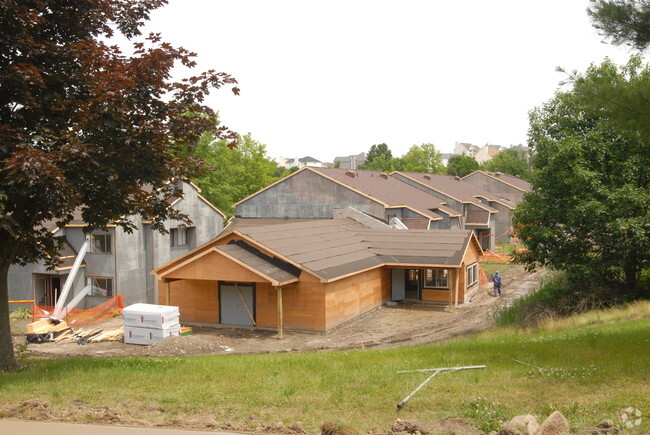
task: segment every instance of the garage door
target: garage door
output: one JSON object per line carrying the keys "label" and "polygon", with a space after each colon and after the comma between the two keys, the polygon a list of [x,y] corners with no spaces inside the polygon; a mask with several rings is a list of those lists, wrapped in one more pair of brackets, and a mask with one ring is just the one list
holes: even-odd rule
{"label": "garage door", "polygon": [[248,284],[221,284],[219,288],[220,292],[220,323],[229,325],[250,326],[255,326],[253,319],[255,319],[255,290],[254,285]]}

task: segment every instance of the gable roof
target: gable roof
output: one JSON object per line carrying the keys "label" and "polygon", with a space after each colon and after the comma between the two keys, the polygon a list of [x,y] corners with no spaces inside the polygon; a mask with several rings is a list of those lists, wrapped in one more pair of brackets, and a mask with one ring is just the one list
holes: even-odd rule
{"label": "gable roof", "polygon": [[479,170],[476,171],[462,178],[465,179],[476,174],[482,174],[503,183],[511,186],[518,190],[526,192],[532,192],[532,185],[528,182],[516,176],[499,172],[494,172]]}
{"label": "gable roof", "polygon": [[515,204],[509,200],[498,196],[477,187],[468,182],[464,181],[460,178],[446,175],[395,171],[390,175],[398,174],[464,204],[473,204],[492,213],[499,211],[482,202],[477,198],[484,198],[489,201],[497,202],[511,209],[515,209]]}
{"label": "gable roof", "polygon": [[441,218],[437,211],[444,213],[452,217],[460,216],[456,211],[446,207],[442,201],[431,195],[379,171],[354,170],[334,168],[310,168],[315,172],[361,193],[368,197],[378,200],[388,208],[399,208],[404,207],[416,212],[433,220],[440,220]]}
{"label": "gable roof", "polygon": [[309,171],[330,180],[380,204],[387,208],[407,208],[432,220],[442,220],[441,215],[431,210],[437,210],[451,217],[459,217],[458,212],[447,207],[438,198],[391,177],[381,171],[371,171],[334,168],[304,167],[243,199],[233,205],[235,207],[287,180],[305,171]]}
{"label": "gable roof", "polygon": [[[211,250],[218,246],[220,240],[233,234],[239,236],[243,241],[270,253],[277,259],[316,276],[323,282],[331,282],[370,269],[382,266],[425,267],[460,267],[464,255],[470,244],[474,244],[477,250],[482,253],[478,240],[471,230],[413,230],[369,229],[351,219],[333,219],[326,220],[241,228],[225,232],[214,240],[151,272],[163,277],[174,270],[177,264],[186,264],[191,261],[192,256],[202,256],[202,251]],[[255,267],[253,260],[249,260],[248,265]]]}

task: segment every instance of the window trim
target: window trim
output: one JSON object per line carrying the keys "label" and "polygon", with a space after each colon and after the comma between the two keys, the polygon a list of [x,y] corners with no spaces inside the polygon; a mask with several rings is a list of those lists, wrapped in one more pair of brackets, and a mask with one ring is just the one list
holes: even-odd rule
{"label": "window trim", "polygon": [[[89,253],[98,254],[113,254],[113,236],[111,232],[101,232],[99,233],[90,233],[90,248],[88,251]],[[95,239],[98,237],[105,237],[109,245],[109,249],[106,251],[102,251],[96,250]]]}
{"label": "window trim", "polygon": [[[111,276],[91,276],[86,278],[90,281],[91,289],[90,296],[99,297],[111,298],[115,296],[115,291],[113,283],[115,279]],[[110,282],[110,295],[109,291],[95,284],[100,280],[104,280],[106,283]],[[98,292],[95,291],[96,288],[101,290]],[[103,293],[105,290],[106,294]]]}
{"label": "window trim", "polygon": [[[424,271],[423,284],[423,288],[429,289],[448,290],[450,289],[449,283],[449,279],[450,275],[448,269],[425,269]],[[432,272],[432,279],[436,281],[435,275],[439,272],[445,273],[446,286],[427,285],[427,280],[428,282],[427,276],[428,272]]]}
{"label": "window trim", "polygon": [[[478,262],[476,262],[466,267],[466,279],[467,283],[466,287],[469,288],[477,284],[478,282]],[[470,270],[472,270],[473,276],[473,280],[474,281],[470,280]]]}

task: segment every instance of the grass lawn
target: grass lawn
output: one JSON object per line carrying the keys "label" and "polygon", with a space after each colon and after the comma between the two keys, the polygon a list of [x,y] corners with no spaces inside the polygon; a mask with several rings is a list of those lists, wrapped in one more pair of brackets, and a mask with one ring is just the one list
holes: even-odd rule
{"label": "grass lawn", "polygon": [[[638,433],[650,432],[650,302],[643,302],[622,308],[592,313],[546,324],[534,330],[494,329],[475,336],[432,345],[394,349],[300,354],[203,356],[176,358],[127,358],[32,360],[22,372],[0,374],[0,417],[8,417],[11,405],[35,398],[46,401],[52,411],[76,407],[82,402],[86,408],[107,406],[122,414],[149,421],[162,419],[172,423],[175,419],[211,415],[218,421],[254,428],[262,424],[302,422],[307,431],[315,433],[326,420],[362,431],[376,430],[387,431],[396,418],[425,421],[449,417],[467,417],[485,431],[492,430],[515,415],[531,413],[541,420],[557,409],[567,417],[574,431],[581,433],[605,418],[617,420],[617,412],[628,407],[638,408],[644,415]],[[474,365],[487,364],[487,369],[451,373],[436,377],[400,410],[395,405],[428,376],[420,373],[396,374],[398,370]],[[519,360],[537,367],[515,362]]]}

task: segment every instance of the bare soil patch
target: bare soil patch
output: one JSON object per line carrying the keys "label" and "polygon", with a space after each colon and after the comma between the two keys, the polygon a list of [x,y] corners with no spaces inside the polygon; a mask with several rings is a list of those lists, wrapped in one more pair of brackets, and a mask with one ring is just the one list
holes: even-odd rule
{"label": "bare soil patch", "polygon": [[[29,344],[26,351],[29,356],[39,358],[133,356],[165,356],[274,353],[283,352],[305,352],[376,348],[386,348],[424,344],[472,333],[488,328],[492,324],[494,308],[530,292],[538,286],[542,273],[538,271],[532,274],[525,272],[520,265],[510,268],[509,275],[504,277],[503,295],[497,298],[492,295],[492,285],[480,290],[470,302],[454,309],[450,312],[440,307],[415,303],[401,303],[394,307],[383,306],[325,333],[285,331],[282,339],[277,338],[276,330],[222,326],[194,326],[194,335],[168,338],[152,346],[131,345],[116,341],[93,343],[82,345],[72,342]],[[21,344],[26,341],[22,331],[26,320],[13,323],[15,344]],[[121,316],[93,326],[106,330],[115,329],[121,325]]]}

